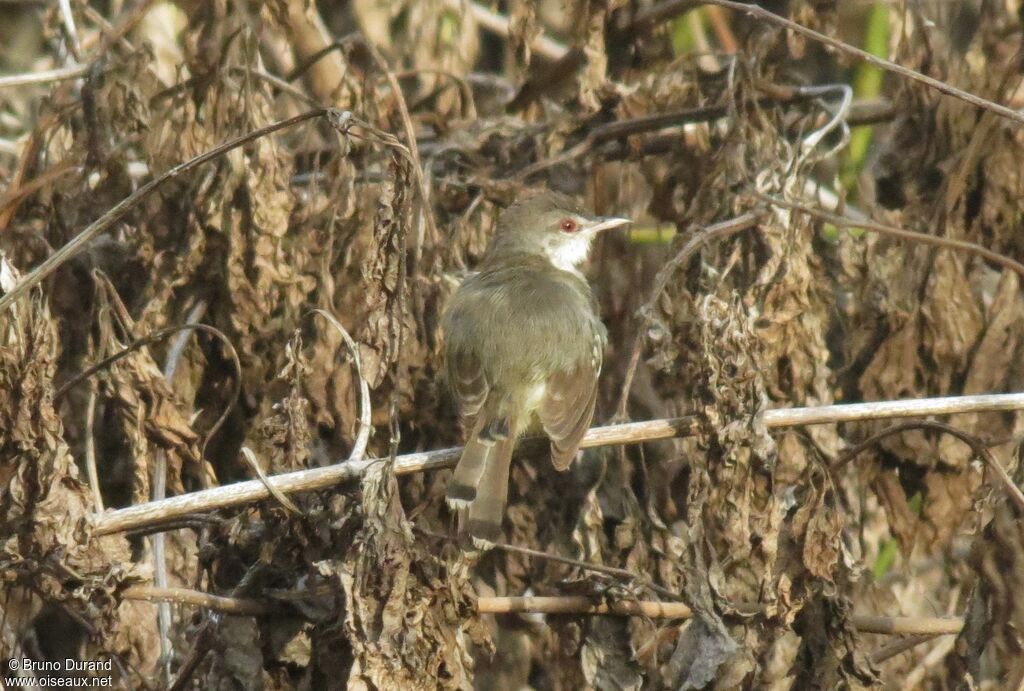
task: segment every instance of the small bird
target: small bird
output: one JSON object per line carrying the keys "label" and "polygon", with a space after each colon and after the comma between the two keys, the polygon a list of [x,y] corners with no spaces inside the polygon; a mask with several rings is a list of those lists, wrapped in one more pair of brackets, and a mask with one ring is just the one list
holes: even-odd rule
{"label": "small bird", "polygon": [[557,470],[565,471],[574,460],[581,440],[592,421],[607,332],[596,311],[596,300],[579,267],[584,264],[596,233],[631,223],[628,219],[596,217],[585,214],[571,198],[554,192],[543,192],[514,203],[500,217],[496,233],[477,273],[464,281],[452,297],[442,319],[446,376],[469,436],[446,494],[447,504],[459,513],[460,534],[481,549],[498,541],[507,497],[510,463],[517,438],[538,421],[550,440],[552,463]]}

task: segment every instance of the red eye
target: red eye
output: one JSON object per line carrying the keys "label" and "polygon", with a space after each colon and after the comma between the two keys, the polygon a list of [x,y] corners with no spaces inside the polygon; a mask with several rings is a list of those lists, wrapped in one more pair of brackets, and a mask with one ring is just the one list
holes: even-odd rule
{"label": "red eye", "polygon": [[560,228],[563,232],[570,233],[576,232],[578,229],[578,224],[573,220],[569,218],[565,218],[560,223]]}

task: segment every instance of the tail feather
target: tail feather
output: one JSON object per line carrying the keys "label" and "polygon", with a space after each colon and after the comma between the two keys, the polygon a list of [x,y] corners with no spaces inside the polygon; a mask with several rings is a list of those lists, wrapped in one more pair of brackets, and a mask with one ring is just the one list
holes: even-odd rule
{"label": "tail feather", "polygon": [[486,443],[471,435],[460,458],[446,492],[446,503],[453,509],[467,508],[474,500],[477,494],[477,487],[488,463],[488,458],[493,447],[493,443]]}
{"label": "tail feather", "polygon": [[483,470],[476,487],[475,495],[470,504],[466,529],[475,546],[482,548],[488,547],[500,539],[505,506],[507,501],[510,466],[515,442],[514,435],[493,443],[487,456]]}

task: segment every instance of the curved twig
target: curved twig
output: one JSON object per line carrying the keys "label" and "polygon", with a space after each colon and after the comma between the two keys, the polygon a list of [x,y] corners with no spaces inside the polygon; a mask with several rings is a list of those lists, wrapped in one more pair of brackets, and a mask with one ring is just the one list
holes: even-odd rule
{"label": "curved twig", "polygon": [[757,19],[778,25],[861,60],[881,69],[910,79],[983,110],[987,110],[1020,124],[1024,124],[1024,114],[1011,108],[983,98],[921,73],[877,56],[830,36],[820,33],[782,16],[773,13],[757,5],[729,0],[702,0],[702,4],[716,5],[747,14]]}
{"label": "curved twig", "polygon": [[243,445],[240,450],[243,457],[273,498],[284,508],[289,512],[298,515],[303,515],[303,513],[290,499],[274,486],[260,465],[253,451],[248,447]]}
{"label": "curved twig", "polygon": [[324,46],[303,59],[284,77],[285,81],[290,82],[294,81],[303,75],[315,64],[332,52],[342,49],[354,40],[360,38],[360,34],[354,33],[332,42]]}
{"label": "curved twig", "polygon": [[891,237],[918,242],[956,251],[977,255],[1016,273],[1024,280],[1024,265],[1012,258],[972,242],[950,239],[887,225],[863,218],[856,219],[831,213],[808,205],[790,201],[756,192],[751,192],[753,197],[771,205],[803,213],[840,227],[855,227]]}
{"label": "curved twig", "polygon": [[[419,152],[417,140],[406,100],[395,75],[386,60],[379,51],[370,41],[363,39],[363,43],[374,60],[385,75],[388,82],[391,87],[399,109],[406,141],[407,149],[410,155],[414,173],[420,193],[420,211],[433,238],[439,237],[430,202],[430,189],[427,182]],[[417,261],[422,250],[422,240],[418,233],[415,253]]]}
{"label": "curved twig", "polygon": [[363,460],[372,428],[371,418],[372,412],[368,383],[362,372],[361,363],[358,346],[348,332],[333,315],[322,309],[313,309],[311,314],[317,314],[323,317],[336,328],[348,347],[352,356],[360,389],[359,406],[359,430],[348,460],[353,461]]}
{"label": "curved twig", "polygon": [[472,89],[466,79],[449,70],[433,68],[418,68],[403,71],[395,74],[398,79],[426,74],[434,74],[445,77],[454,82],[458,88],[462,113],[462,117],[472,120],[478,119],[477,110]]}
{"label": "curved twig", "polygon": [[272,124],[235,138],[166,171],[141,187],[106,212],[20,280],[11,290],[0,297],[0,313],[5,310],[18,299],[52,273],[61,265],[84,250],[89,242],[121,219],[151,193],[169,181],[256,139],[312,119],[324,116],[328,111],[323,108],[318,108]]}
{"label": "curved twig", "polygon": [[659,271],[650,297],[639,311],[640,324],[635,337],[618,402],[616,407],[615,420],[625,420],[629,395],[643,346],[643,335],[650,321],[650,314],[677,270],[688,262],[691,256],[701,247],[707,243],[720,240],[756,226],[762,217],[760,212],[748,212],[736,218],[709,226],[694,232],[675,257],[665,264]]}
{"label": "curved twig", "polygon": [[55,402],[72,388],[92,375],[135,351],[159,341],[171,334],[184,330],[198,330],[213,335],[226,345],[235,370],[236,380],[230,401],[205,437],[200,453],[201,457],[205,458],[205,450],[210,440],[226,421],[228,416],[234,408],[240,396],[242,379],[242,370],[236,350],[228,337],[222,332],[214,327],[204,324],[182,324],[157,330],[135,341],[123,349],[107,357],[87,368],[64,383],[55,393],[53,398]]}
{"label": "curved twig", "polygon": [[845,451],[830,464],[830,469],[834,471],[846,464],[858,455],[887,437],[913,429],[927,429],[951,435],[968,445],[972,450],[1000,480],[1011,500],[1015,503],[1019,510],[1024,511],[1024,492],[1016,485],[981,439],[945,423],[929,420],[920,420],[894,424]]}

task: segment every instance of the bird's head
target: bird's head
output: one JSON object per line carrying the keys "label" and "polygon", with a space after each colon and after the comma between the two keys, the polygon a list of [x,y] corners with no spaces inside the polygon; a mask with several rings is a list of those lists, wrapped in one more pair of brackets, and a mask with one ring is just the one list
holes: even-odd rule
{"label": "bird's head", "polygon": [[601,231],[620,227],[630,223],[630,219],[595,216],[584,212],[572,198],[556,192],[542,192],[518,201],[503,212],[499,220],[497,232],[488,254],[489,258],[521,254],[538,255],[544,257],[559,269],[574,272],[586,261],[593,238]]}

